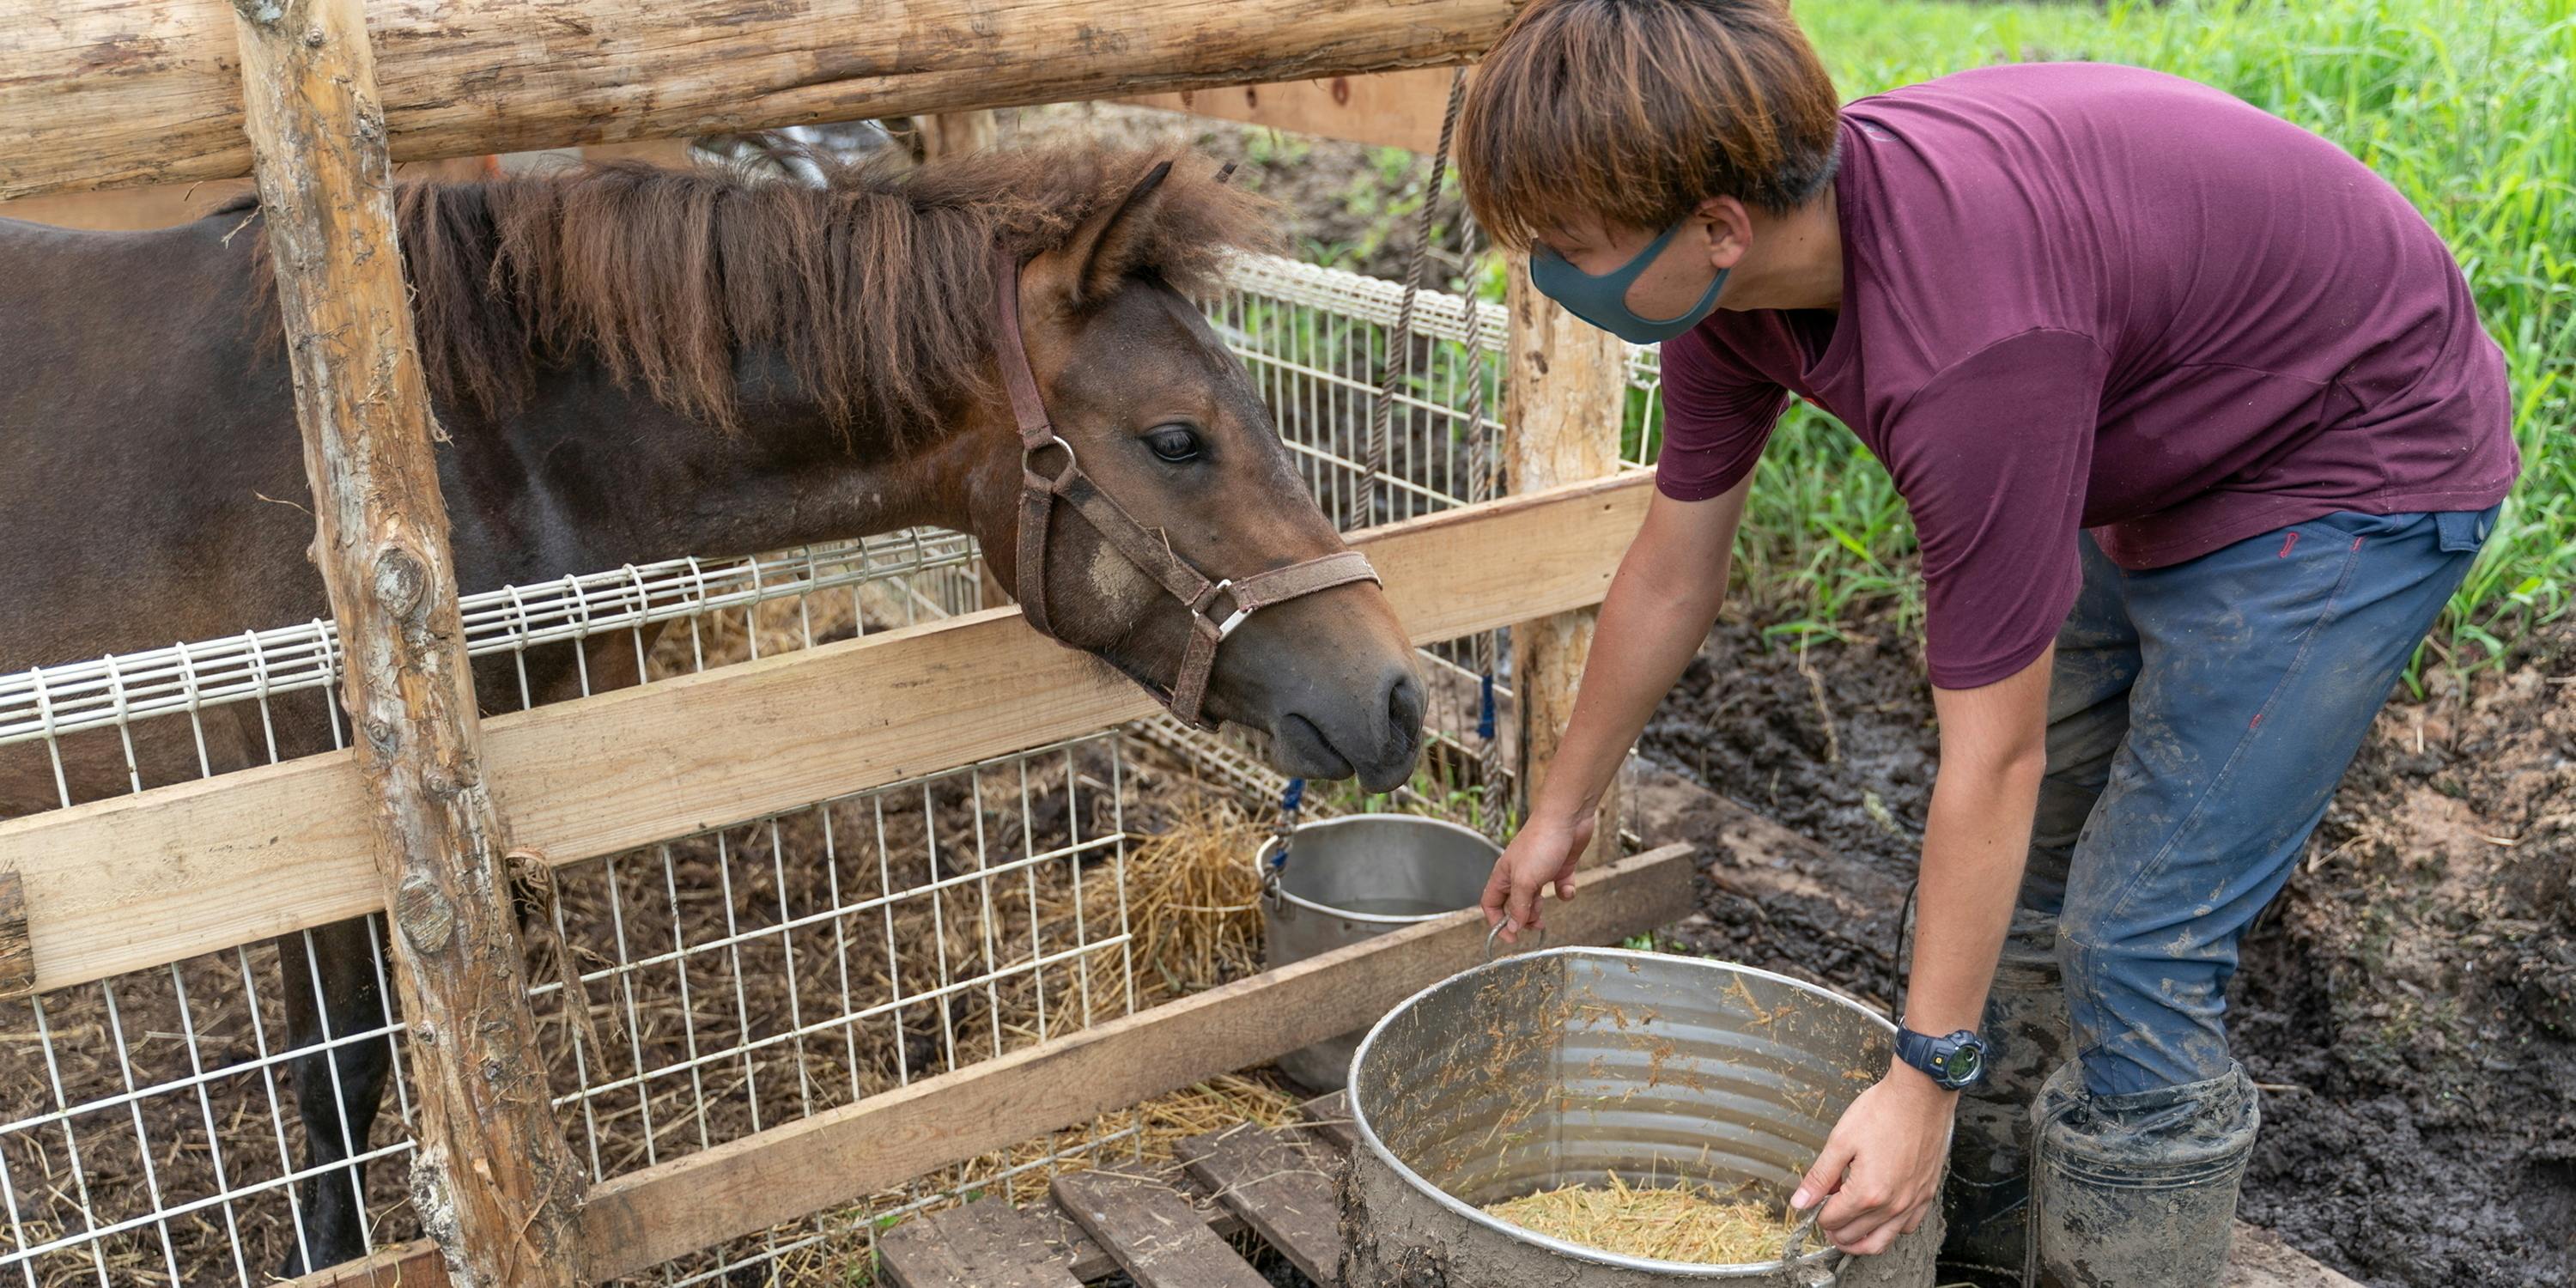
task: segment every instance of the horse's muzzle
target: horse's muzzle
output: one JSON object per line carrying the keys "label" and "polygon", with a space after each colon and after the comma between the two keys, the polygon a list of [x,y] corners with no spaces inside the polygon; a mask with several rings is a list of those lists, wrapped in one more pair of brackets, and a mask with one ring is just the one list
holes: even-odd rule
{"label": "horse's muzzle", "polygon": [[1409,665],[1392,665],[1365,694],[1316,694],[1320,701],[1301,702],[1280,713],[1272,727],[1275,768],[1292,776],[1321,779],[1357,778],[1364,788],[1375,793],[1390,790],[1408,781],[1420,753],[1424,703],[1422,685]]}

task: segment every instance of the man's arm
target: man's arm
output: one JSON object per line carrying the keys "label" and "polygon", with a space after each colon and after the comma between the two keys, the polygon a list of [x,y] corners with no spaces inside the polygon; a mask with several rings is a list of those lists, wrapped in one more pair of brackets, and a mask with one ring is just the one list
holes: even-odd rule
{"label": "man's arm", "polygon": [[[1977,1027],[2013,909],[2026,855],[2045,758],[2045,738],[2053,646],[2017,673],[1980,689],[1935,690],[1940,759],[1923,846],[1905,1027],[1934,1036]],[[1831,1193],[1818,1225],[1835,1246],[1852,1253],[1876,1254],[1921,1224],[1938,1193],[1957,1095],[1901,1061],[1846,1110],[1791,1203],[1802,1209]]]}
{"label": "man's arm", "polygon": [[1750,475],[1723,494],[1702,501],[1680,501],[1658,491],[1607,592],[1573,711],[1546,778],[1533,795],[1530,816],[1496,865],[1482,902],[1489,925],[1507,916],[1520,928],[1541,927],[1540,892],[1553,883],[1561,900],[1573,897],[1573,868],[1591,834],[1598,804],[1648,719],[1707,637],[1728,583],[1731,550],[1750,485]]}

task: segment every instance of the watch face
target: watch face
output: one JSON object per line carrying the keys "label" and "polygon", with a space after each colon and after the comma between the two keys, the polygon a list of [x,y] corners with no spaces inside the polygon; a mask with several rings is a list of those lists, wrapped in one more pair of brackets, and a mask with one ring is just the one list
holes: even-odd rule
{"label": "watch face", "polygon": [[1982,1055],[1977,1047],[1963,1045],[1950,1051],[1943,1062],[1943,1070],[1948,1080],[1962,1086],[1975,1078],[1980,1070]]}

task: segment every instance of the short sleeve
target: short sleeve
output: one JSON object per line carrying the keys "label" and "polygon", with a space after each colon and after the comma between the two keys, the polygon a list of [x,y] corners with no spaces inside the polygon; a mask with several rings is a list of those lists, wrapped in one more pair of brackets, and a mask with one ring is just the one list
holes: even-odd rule
{"label": "short sleeve", "polygon": [[1693,330],[1661,344],[1661,373],[1665,437],[1655,465],[1658,490],[1678,501],[1700,501],[1723,494],[1751,473],[1787,401],[1789,392],[1730,357],[1720,355],[1701,331]]}
{"label": "short sleeve", "polygon": [[1980,687],[2010,677],[2034,661],[2053,640],[2082,586],[2077,542],[2108,359],[2090,338],[2069,332],[2039,329],[2000,340],[1947,367],[1901,406],[1888,423],[1886,462],[1915,522],[1925,578],[1928,670],[1934,686],[1954,690]]}

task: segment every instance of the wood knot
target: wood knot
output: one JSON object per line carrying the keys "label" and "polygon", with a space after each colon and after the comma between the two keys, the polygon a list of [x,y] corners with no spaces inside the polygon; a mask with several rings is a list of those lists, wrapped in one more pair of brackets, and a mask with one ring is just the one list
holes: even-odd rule
{"label": "wood knot", "polygon": [[363,732],[370,744],[378,753],[390,757],[397,746],[397,732],[392,722],[376,716],[363,722]]}
{"label": "wood knot", "polygon": [[399,888],[394,905],[395,919],[416,952],[434,953],[443,949],[452,937],[456,920],[454,908],[444,894],[426,877],[406,878]]}
{"label": "wood knot", "polygon": [[396,616],[409,620],[417,615],[427,596],[428,572],[423,562],[408,550],[398,546],[387,547],[379,556],[374,567],[374,588],[379,601]]}

